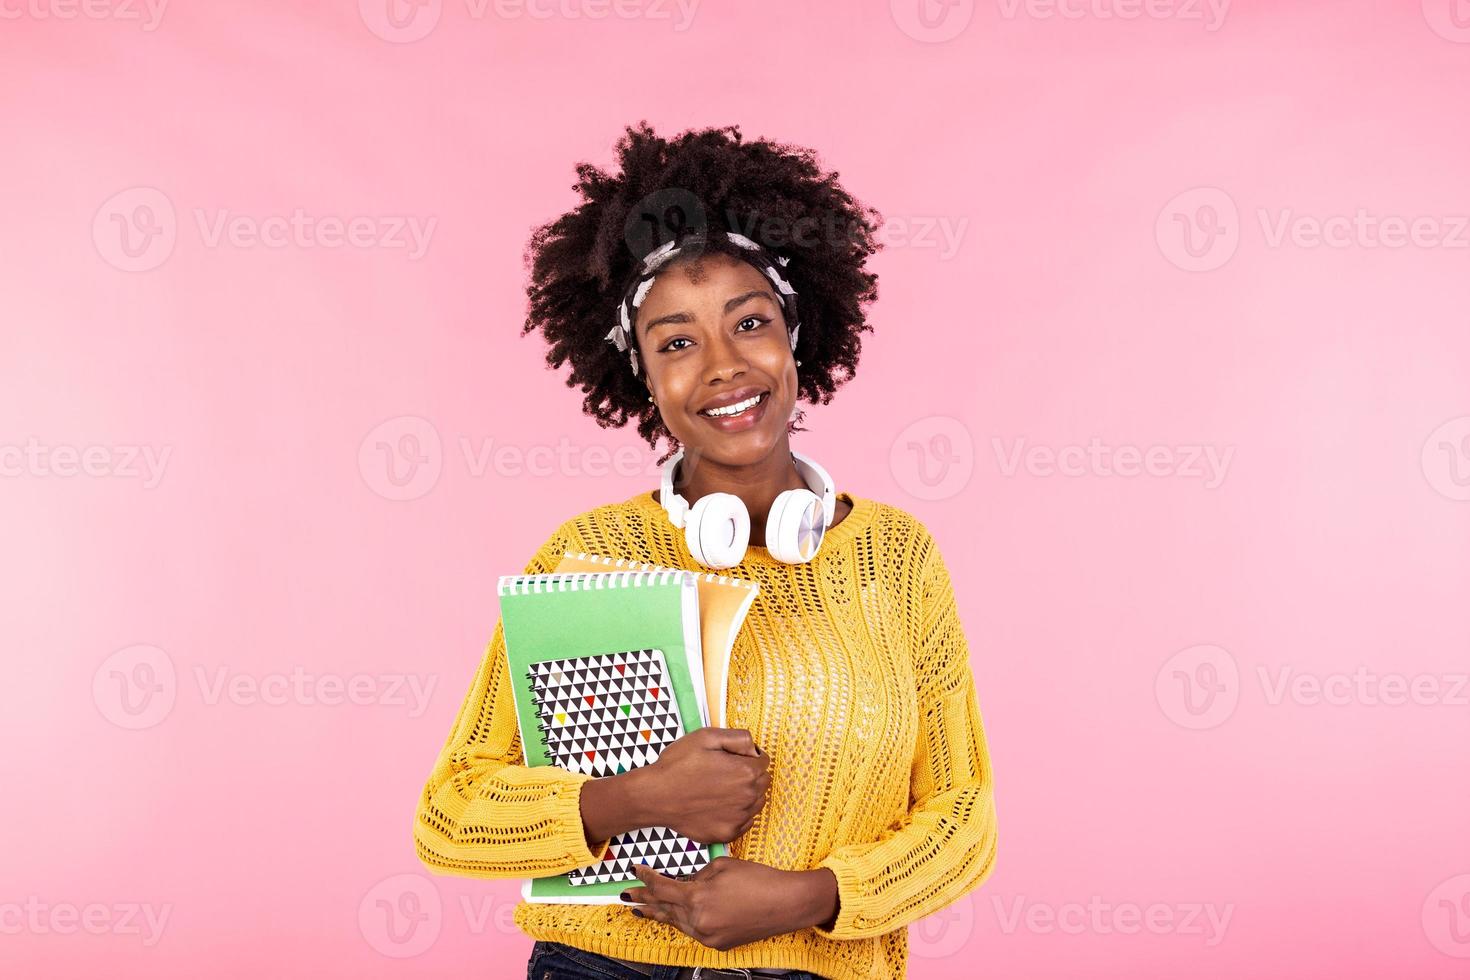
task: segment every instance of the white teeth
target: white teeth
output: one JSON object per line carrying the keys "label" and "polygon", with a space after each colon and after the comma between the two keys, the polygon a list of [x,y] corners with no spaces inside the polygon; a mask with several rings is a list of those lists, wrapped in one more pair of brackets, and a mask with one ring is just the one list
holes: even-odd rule
{"label": "white teeth", "polygon": [[711,417],[722,417],[740,414],[759,403],[763,395],[758,395],[744,401],[720,408],[702,411],[701,414]]}

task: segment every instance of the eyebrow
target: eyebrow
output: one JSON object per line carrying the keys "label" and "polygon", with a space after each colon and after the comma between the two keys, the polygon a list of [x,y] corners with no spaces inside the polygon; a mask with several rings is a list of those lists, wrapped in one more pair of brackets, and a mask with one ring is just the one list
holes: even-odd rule
{"label": "eyebrow", "polygon": [[[723,312],[727,314],[753,298],[764,298],[775,304],[776,300],[769,290],[757,288],[744,293],[732,298],[725,303]],[[662,316],[648,323],[644,329],[645,336],[650,335],[655,328],[665,324],[686,323],[691,322],[692,317],[686,310]]]}

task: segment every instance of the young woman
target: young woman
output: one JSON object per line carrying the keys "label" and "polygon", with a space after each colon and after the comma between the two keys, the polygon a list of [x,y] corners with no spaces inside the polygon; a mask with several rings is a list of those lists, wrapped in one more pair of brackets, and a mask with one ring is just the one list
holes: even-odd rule
{"label": "young woman", "polygon": [[579,166],[580,205],[537,231],[531,241],[530,313],[523,334],[540,329],[552,368],[569,361],[587,411],[608,427],[634,419],[650,447],[667,438],[664,487],[592,509],[561,523],[526,567],[526,574],[551,572],[567,550],[700,571],[718,567],[761,586],[731,654],[726,728],[702,728],[676,741],[651,765],[603,778],[523,764],[500,623],[419,802],[413,834],[420,860],[438,873],[493,878],[558,874],[600,861],[613,834],[662,825],[700,842],[728,842],[729,852],[684,881],[641,868],[618,905],[517,904],[513,921],[535,940],[527,978],[707,978],[784,976],[794,980],[876,980],[906,976],[907,925],[960,898],[990,875],[997,847],[992,774],[963,633],[945,561],[923,522],[897,507],[835,489],[823,468],[791,447],[799,399],[824,402],[854,373],[877,279],[864,268],[875,247],[876,212],[857,203],[806,149],[743,139],[737,127],[693,131],[662,140],[645,124],[630,128],[618,144],[619,173]]}

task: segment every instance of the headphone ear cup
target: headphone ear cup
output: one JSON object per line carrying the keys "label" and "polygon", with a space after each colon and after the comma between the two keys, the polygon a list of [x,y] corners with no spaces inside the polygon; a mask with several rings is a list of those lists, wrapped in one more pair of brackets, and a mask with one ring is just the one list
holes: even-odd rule
{"label": "headphone ear cup", "polygon": [[808,489],[794,489],[781,492],[773,503],[767,522],[766,547],[776,559],[788,564],[799,564],[811,561],[817,553],[826,530],[822,500]]}
{"label": "headphone ear cup", "polygon": [[712,568],[728,568],[739,564],[746,552],[750,534],[750,517],[740,496],[727,493],[713,493],[700,498],[690,510],[685,520],[686,543],[691,554],[701,563]]}

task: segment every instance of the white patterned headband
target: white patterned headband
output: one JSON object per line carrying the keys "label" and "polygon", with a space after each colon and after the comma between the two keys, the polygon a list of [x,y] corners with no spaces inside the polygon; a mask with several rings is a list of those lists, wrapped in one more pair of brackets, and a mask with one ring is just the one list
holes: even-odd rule
{"label": "white patterned headband", "polygon": [[[627,351],[634,375],[639,373],[637,350],[632,342],[637,310],[651,288],[659,270],[688,247],[702,248],[709,240],[703,233],[695,233],[663,244],[644,257],[638,273],[626,289],[618,307],[616,323],[604,338],[620,351]],[[719,235],[750,253],[749,260],[775,287],[788,328],[792,351],[796,349],[799,324],[796,315],[796,291],[780,272],[789,262],[789,257],[776,255],[748,237],[734,232],[716,231],[713,235]]]}

